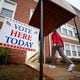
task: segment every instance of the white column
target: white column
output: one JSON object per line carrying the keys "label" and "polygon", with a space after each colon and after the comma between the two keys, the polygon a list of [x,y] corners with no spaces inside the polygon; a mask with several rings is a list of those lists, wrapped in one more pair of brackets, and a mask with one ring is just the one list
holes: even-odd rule
{"label": "white column", "polygon": [[45,38],[44,41],[44,55],[43,53],[44,57],[44,65],[46,61],[45,52]]}
{"label": "white column", "polygon": [[49,34],[49,39],[50,51],[50,58],[52,54],[52,45],[51,38],[51,34]]}

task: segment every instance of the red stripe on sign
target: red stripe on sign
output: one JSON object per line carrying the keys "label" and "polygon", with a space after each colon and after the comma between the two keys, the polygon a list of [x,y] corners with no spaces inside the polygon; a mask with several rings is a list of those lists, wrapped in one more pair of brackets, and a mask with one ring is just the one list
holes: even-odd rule
{"label": "red stripe on sign", "polygon": [[35,52],[37,50],[29,48],[28,48],[17,46],[12,45],[8,44],[0,43],[0,46],[2,46],[11,48],[23,50],[27,51],[25,50],[34,51]]}
{"label": "red stripe on sign", "polygon": [[18,45],[17,48],[20,48]]}
{"label": "red stripe on sign", "polygon": [[3,46],[7,46],[7,44],[3,44]]}
{"label": "red stripe on sign", "polygon": [[13,47],[13,45],[10,46]]}
{"label": "red stripe on sign", "polygon": [[11,45],[7,44],[8,47]]}
{"label": "red stripe on sign", "polygon": [[0,43],[1,46],[3,44],[1,43]]}
{"label": "red stripe on sign", "polygon": [[19,48],[22,49],[22,47]]}
{"label": "red stripe on sign", "polygon": [[16,48],[16,46],[13,47]]}
{"label": "red stripe on sign", "polygon": [[27,48],[23,49],[26,50],[26,49]]}
{"label": "red stripe on sign", "polygon": [[11,23],[8,21],[6,21],[7,25],[11,27]]}

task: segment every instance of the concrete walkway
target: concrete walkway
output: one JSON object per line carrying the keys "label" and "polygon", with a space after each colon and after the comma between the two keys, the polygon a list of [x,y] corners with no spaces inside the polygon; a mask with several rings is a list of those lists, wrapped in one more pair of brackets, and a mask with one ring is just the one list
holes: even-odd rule
{"label": "concrete walkway", "polygon": [[[44,75],[45,75],[53,80],[80,80],[80,72],[75,71],[69,72],[68,72],[66,68],[64,68],[56,66],[56,68],[49,68],[48,64],[44,64],[43,71],[44,71]],[[39,71],[39,63],[34,63],[32,64],[26,64],[28,65],[34,69],[38,71]],[[45,80],[46,80],[46,79],[45,78]]]}

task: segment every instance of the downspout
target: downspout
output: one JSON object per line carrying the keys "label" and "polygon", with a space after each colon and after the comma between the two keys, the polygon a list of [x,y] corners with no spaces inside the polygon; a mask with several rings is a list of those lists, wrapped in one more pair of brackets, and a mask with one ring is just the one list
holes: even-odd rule
{"label": "downspout", "polygon": [[79,41],[80,43],[80,37],[79,33],[78,28],[75,17],[74,17],[73,21],[74,19],[74,24],[76,28]]}

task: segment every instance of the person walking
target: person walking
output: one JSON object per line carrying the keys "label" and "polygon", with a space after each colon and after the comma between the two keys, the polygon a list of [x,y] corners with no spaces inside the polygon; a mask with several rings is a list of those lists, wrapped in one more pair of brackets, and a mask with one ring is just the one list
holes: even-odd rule
{"label": "person walking", "polygon": [[55,64],[55,55],[57,50],[59,53],[59,54],[66,63],[68,66],[68,71],[72,71],[75,66],[75,64],[65,55],[64,54],[64,44],[62,39],[58,32],[55,30],[54,31],[52,34],[52,52],[51,61],[51,65],[48,66],[51,68],[55,68],[56,67]]}

